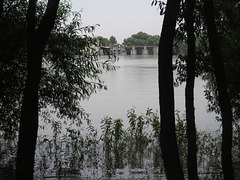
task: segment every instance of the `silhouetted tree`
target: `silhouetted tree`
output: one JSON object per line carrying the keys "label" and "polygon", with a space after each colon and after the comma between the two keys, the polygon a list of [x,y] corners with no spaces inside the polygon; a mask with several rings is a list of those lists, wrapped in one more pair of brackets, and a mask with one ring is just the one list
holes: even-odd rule
{"label": "silhouetted tree", "polygon": [[97,39],[99,41],[99,45],[102,46],[106,46],[110,45],[110,41],[108,39],[101,36],[98,36]]}
{"label": "silhouetted tree", "polygon": [[27,179],[33,179],[34,159],[36,143],[38,127],[38,113],[39,85],[41,76],[42,60],[43,52],[49,36],[54,24],[56,16],[59,3],[59,0],[49,0],[47,6],[46,11],[42,20],[37,29],[36,28],[36,0],[29,0],[28,10],[27,17],[27,77],[24,92],[23,102],[21,111],[20,124],[19,137],[17,159],[16,172],[16,176],[15,178],[20,180]]}
{"label": "silhouetted tree", "polygon": [[[43,62],[39,93],[39,115],[44,124],[50,124],[55,120],[43,115],[49,113],[53,114],[62,120],[67,120],[80,125],[80,122],[88,118],[87,114],[81,106],[81,100],[86,99],[99,89],[106,89],[106,86],[99,76],[104,70],[109,71],[116,69],[112,64],[115,60],[112,55],[112,60],[109,59],[105,61],[98,60],[98,53],[95,47],[99,44],[97,39],[90,35],[85,35],[94,31],[96,26],[82,26],[81,19],[81,14],[78,12],[72,12],[70,2],[68,1],[60,1],[59,8],[55,22],[54,28],[52,31],[43,54]],[[4,1],[4,9],[1,18],[0,32],[1,36],[0,41],[1,46],[0,53],[0,130],[5,138],[15,138],[19,128],[21,110],[23,95],[23,90],[25,86],[27,66],[27,46],[26,17],[28,6],[28,1]],[[38,1],[36,11],[37,20],[36,24],[40,24],[44,14],[47,1]],[[48,108],[43,108],[51,106],[51,110]]]}
{"label": "silhouetted tree", "polygon": [[0,0],[0,17],[1,17],[3,10],[3,0]]}
{"label": "silhouetted tree", "polygon": [[185,16],[186,23],[187,37],[188,50],[187,61],[187,76],[186,80],[185,97],[186,114],[187,128],[188,150],[187,164],[188,170],[188,175],[190,180],[196,180],[198,179],[197,168],[197,155],[196,134],[195,118],[194,105],[194,92],[195,70],[196,55],[195,48],[195,42],[194,25],[193,27],[194,22],[194,18],[193,11],[194,13],[195,0],[186,0],[185,3],[186,3]]}
{"label": "silhouetted tree", "polygon": [[204,0],[205,20],[206,25],[208,34],[210,48],[211,54],[213,61],[214,72],[215,74],[218,93],[218,98],[222,119],[222,165],[223,169],[224,179],[230,180],[234,180],[234,173],[232,163],[232,124],[233,118],[232,113],[232,109],[228,93],[225,68],[223,62],[223,58],[217,32],[214,15],[214,8],[212,0]]}
{"label": "silhouetted tree", "polygon": [[112,35],[109,39],[109,40],[112,45],[117,44],[117,41],[115,37],[113,36]]}
{"label": "silhouetted tree", "polygon": [[179,11],[180,4],[180,0],[174,1],[176,0],[168,0],[165,13],[159,46],[159,60],[158,64],[159,74],[159,84],[160,106],[161,124],[160,137],[160,141],[163,159],[166,175],[168,180],[184,179],[184,176],[180,162],[177,144],[176,140],[175,123],[174,97],[173,82],[173,70],[172,66],[173,46],[173,42],[175,34],[175,30],[177,15]]}

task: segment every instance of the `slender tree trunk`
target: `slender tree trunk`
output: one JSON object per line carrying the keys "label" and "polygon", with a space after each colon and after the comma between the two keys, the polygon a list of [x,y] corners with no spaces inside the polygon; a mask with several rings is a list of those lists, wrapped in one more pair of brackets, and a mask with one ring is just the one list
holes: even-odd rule
{"label": "slender tree trunk", "polygon": [[35,150],[37,134],[38,124],[38,84],[37,80],[39,75],[39,68],[37,68],[37,63],[35,57],[35,47],[34,39],[35,27],[35,23],[36,1],[29,1],[27,20],[28,25],[27,26],[27,70],[28,70],[26,83],[25,85],[23,103],[21,112],[20,123],[19,137],[18,148],[17,160],[16,173],[16,179],[33,179],[33,171]]}
{"label": "slender tree trunk", "polygon": [[0,19],[3,11],[3,0],[0,0]]}
{"label": "slender tree trunk", "polygon": [[15,179],[20,180],[24,179],[29,180],[33,179],[34,160],[36,143],[38,127],[38,93],[41,73],[42,57],[43,51],[50,33],[53,27],[59,2],[59,0],[49,0],[45,14],[41,22],[37,31],[35,31],[35,26],[36,0],[30,0],[29,2],[27,18],[27,57],[27,78],[24,91],[23,103],[21,111],[20,124],[17,159],[16,172]]}
{"label": "slender tree trunk", "polygon": [[222,165],[223,169],[224,179],[229,180],[233,180],[234,178],[234,173],[232,163],[232,123],[233,119],[232,114],[232,110],[229,96],[228,95],[227,89],[226,74],[223,62],[223,58],[217,34],[216,23],[215,25],[214,14],[214,8],[212,0],[204,0],[205,18],[206,26],[207,28],[210,47],[211,53],[213,60],[213,64],[215,72],[216,81],[217,85],[220,110],[221,110],[222,122]]}
{"label": "slender tree trunk", "polygon": [[167,3],[161,35],[159,46],[159,62],[158,66],[159,72],[159,84],[160,106],[161,123],[160,138],[160,142],[161,146],[162,154],[166,175],[168,180],[176,180],[176,179],[180,180],[184,179],[184,176],[180,162],[178,151],[177,142],[176,143],[175,122],[174,97],[173,82],[172,59],[173,54],[172,51],[173,46],[173,42],[175,35],[175,30],[177,15],[179,11],[180,1],[178,0],[168,0]]}
{"label": "slender tree trunk", "polygon": [[188,148],[188,152],[187,163],[189,180],[198,180],[197,167],[197,155],[196,134],[195,118],[194,105],[194,92],[195,70],[196,55],[195,50],[195,44],[194,25],[193,27],[194,19],[194,15],[193,15],[195,4],[195,0],[186,0],[186,10],[185,15],[187,34],[188,53],[187,62],[187,76],[185,92],[185,98],[187,129]]}

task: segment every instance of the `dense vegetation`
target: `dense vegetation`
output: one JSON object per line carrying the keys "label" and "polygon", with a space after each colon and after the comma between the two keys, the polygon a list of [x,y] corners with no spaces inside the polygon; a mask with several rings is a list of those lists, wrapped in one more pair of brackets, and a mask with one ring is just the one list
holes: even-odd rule
{"label": "dense vegetation", "polygon": [[31,179],[33,168],[35,147],[38,125],[38,116],[40,115],[45,123],[54,124],[56,120],[49,117],[53,114],[56,117],[62,119],[61,124],[63,122],[80,126],[83,120],[88,120],[87,115],[80,105],[80,101],[87,98],[98,89],[107,89],[103,82],[99,77],[103,70],[113,70],[116,68],[111,63],[115,60],[98,61],[98,53],[95,48],[99,42],[93,37],[86,34],[94,30],[95,26],[90,26],[82,27],[80,13],[71,11],[71,4],[67,1],[60,2],[55,1],[39,1],[36,5],[36,1],[1,1],[1,24],[0,28],[1,34],[1,54],[1,67],[0,71],[1,77],[0,118],[0,126],[1,134],[8,140],[14,138],[19,138],[19,153],[18,158],[23,158],[18,160],[19,163],[25,163],[29,166],[19,165],[19,169],[26,168],[25,170],[20,170],[21,176],[19,175],[15,178],[24,179]]}
{"label": "dense vegetation", "polygon": [[[187,172],[189,179],[199,179],[204,172],[213,179],[222,175],[225,179],[232,180],[239,172],[240,100],[239,64],[240,31],[239,27],[240,6],[238,1],[232,0],[227,2],[219,0],[190,1],[168,0],[167,2],[154,0],[152,4],[159,5],[161,15],[165,14],[161,36],[152,36],[141,31],[124,40],[124,46],[154,46],[159,44],[159,71],[160,117],[148,109],[146,115],[137,115],[133,109],[128,112],[129,126],[125,130],[121,119],[114,120],[109,116],[102,120],[102,133],[98,135],[96,129],[92,126],[87,114],[81,107],[81,100],[88,98],[99,89],[107,89],[99,75],[105,70],[108,71],[117,69],[112,64],[116,59],[111,55],[107,61],[99,61],[95,46],[102,45],[117,44],[116,38],[112,36],[108,39],[100,37],[97,38],[87,35],[95,30],[95,26],[82,27],[80,13],[71,11],[70,1],[50,0],[46,1],[24,0],[11,1],[3,0],[0,4],[0,32],[1,36],[0,67],[0,134],[1,144],[0,148],[1,172],[0,176],[7,176],[11,178],[15,175],[15,179],[33,179],[33,174],[40,176],[90,175],[93,177],[112,176],[121,169],[126,173],[128,168],[132,174],[140,171],[153,179],[154,172],[165,173],[168,179],[184,179]],[[200,77],[207,81],[205,95],[209,103],[209,111],[214,111],[219,115],[218,120],[222,122],[222,133],[196,132],[194,113],[194,77]],[[179,84],[186,81],[186,121],[175,114],[173,85]],[[52,137],[44,136],[37,137],[39,125],[39,115],[45,124],[50,125],[53,130]],[[177,71],[177,77],[174,83],[173,74],[173,68]],[[63,124],[67,127],[66,132],[61,133]],[[86,132],[82,124],[85,120],[87,123]],[[177,60],[172,64],[174,52]]]}
{"label": "dense vegetation", "polygon": [[143,32],[139,32],[136,34],[131,35],[133,36],[126,38],[128,39],[124,39],[123,44],[123,45],[130,46],[157,46],[159,42],[160,36],[158,35],[153,35],[153,36]]}
{"label": "dense vegetation", "polygon": [[[197,173],[196,154],[196,146],[194,140],[196,136],[195,130],[194,107],[194,78],[199,76],[208,81],[206,88],[206,96],[209,102],[209,110],[214,111],[219,114],[218,120],[222,121],[222,149],[221,162],[225,179],[234,179],[234,171],[232,167],[232,132],[235,127],[239,132],[239,117],[235,116],[238,114],[239,88],[235,83],[240,81],[232,76],[232,71],[238,76],[239,63],[233,59],[239,56],[238,52],[234,50],[238,47],[239,41],[239,29],[237,27],[238,22],[235,22],[239,16],[239,2],[234,0],[229,2],[215,1],[210,0],[202,1],[195,0],[177,1],[168,0],[167,2],[154,0],[151,5],[159,5],[160,9],[160,14],[165,16],[160,40],[159,67],[160,106],[161,122],[162,126],[161,131],[162,142],[168,139],[166,136],[170,137],[175,136],[175,128],[173,115],[174,99],[173,93],[169,92],[172,88],[173,84],[172,68],[176,68],[179,76],[177,78],[175,84],[186,82],[185,99],[186,97],[186,107],[188,147],[188,171],[189,179],[199,179]],[[161,145],[161,148],[166,150],[166,156],[164,161],[166,172],[168,179],[184,178],[182,172],[175,169],[182,169],[177,157],[171,158],[172,156],[177,154],[178,148],[171,149],[170,147],[176,147],[176,143],[174,139],[167,144]],[[180,41],[186,42],[187,50],[185,54],[177,54],[176,64],[172,66],[172,55],[174,43]],[[167,128],[169,132],[164,132]],[[230,66],[233,70],[228,69]]]}
{"label": "dense vegetation", "polygon": [[[90,124],[77,128],[73,126],[69,126],[66,131],[56,124],[53,128],[53,135],[40,135],[37,142],[35,171],[35,177],[70,177],[75,176],[83,178],[87,177],[91,179],[106,178],[141,178],[160,179],[165,177],[163,162],[161,159],[161,153],[158,136],[160,127],[159,114],[148,109],[145,114],[136,114],[135,109],[130,109],[127,114],[129,123],[127,127],[123,127],[123,119],[113,119],[110,117],[103,118],[101,122],[101,133],[98,133],[96,129]],[[221,140],[219,131],[214,132],[202,131],[198,131],[197,135],[198,157],[198,165],[200,177],[212,179],[212,180],[222,178],[220,162],[221,150]],[[0,174],[6,178],[12,178],[14,171],[14,159],[16,155],[16,141],[10,140],[2,144],[0,151],[1,157]],[[176,111],[176,128],[177,140],[180,151],[179,152],[182,165],[185,173],[187,172],[187,163],[186,159],[187,155],[186,122],[185,116]],[[235,169],[239,170],[239,139],[239,135],[235,131],[234,136],[233,156]]]}
{"label": "dense vegetation", "polygon": [[117,44],[117,41],[115,37],[113,36],[112,36],[108,39],[104,37],[100,36],[99,36],[95,38],[98,40],[96,41],[98,41],[100,46],[104,46],[113,45]]}
{"label": "dense vegetation", "polygon": [[[40,84],[39,95],[39,105],[43,112],[39,114],[44,115],[46,107],[51,107],[51,111],[56,113],[58,118],[67,118],[81,124],[82,119],[86,114],[80,105],[80,101],[87,98],[98,89],[107,89],[103,82],[99,77],[103,70],[113,70],[116,68],[110,64],[113,61],[98,61],[98,53],[93,46],[98,43],[94,37],[86,36],[84,32],[90,32],[94,30],[95,26],[91,26],[81,27],[81,15],[77,12],[71,12],[71,6],[68,2],[64,2],[59,5],[59,11],[57,15],[56,23],[48,41],[47,46],[44,52],[43,59],[42,75]],[[0,71],[1,75],[1,95],[0,99],[1,105],[0,118],[0,129],[7,138],[14,137],[18,127],[19,120],[24,87],[26,78],[27,63],[26,58],[26,25],[25,21],[27,4],[20,2],[16,3],[7,1],[3,3],[5,8],[1,17],[1,34],[5,35],[1,40],[4,45],[1,50],[1,67]],[[40,1],[38,5],[38,19],[41,19],[46,4]],[[11,6],[19,7],[12,12]],[[67,18],[73,17],[71,22],[67,22]],[[67,111],[70,107],[71,111]],[[19,41],[15,42],[16,38]]]}

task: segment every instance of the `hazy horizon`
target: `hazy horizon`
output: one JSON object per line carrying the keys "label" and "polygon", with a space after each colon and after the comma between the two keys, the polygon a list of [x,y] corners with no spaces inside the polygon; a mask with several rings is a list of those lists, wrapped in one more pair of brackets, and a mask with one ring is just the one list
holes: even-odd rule
{"label": "hazy horizon", "polygon": [[141,31],[146,33],[150,35],[160,35],[161,26],[163,17],[159,15],[159,10],[157,6],[151,6],[152,0],[124,0],[120,1],[114,0],[93,0],[89,1],[83,0],[72,0],[73,11],[82,11],[82,19],[83,25],[90,25],[101,24],[97,28],[94,33],[97,36],[102,36],[108,38],[111,36],[115,36],[118,43],[122,43],[124,39],[129,37],[133,34],[135,34]]}

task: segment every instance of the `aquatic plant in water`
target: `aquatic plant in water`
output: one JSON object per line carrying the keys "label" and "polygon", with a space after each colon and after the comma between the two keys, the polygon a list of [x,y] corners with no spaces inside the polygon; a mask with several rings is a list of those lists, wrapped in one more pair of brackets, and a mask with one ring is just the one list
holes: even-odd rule
{"label": "aquatic plant in water", "polygon": [[[164,176],[164,169],[161,154],[159,138],[160,125],[158,113],[148,109],[145,114],[137,115],[135,109],[130,109],[127,113],[129,123],[128,127],[124,127],[122,119],[114,119],[110,117],[104,117],[101,122],[101,127],[102,133],[99,135],[95,127],[90,122],[84,127],[78,127],[70,126],[66,128],[65,133],[61,133],[61,127],[59,122],[53,122],[52,130],[53,130],[52,136],[43,135],[39,135],[37,143],[35,169],[35,177],[65,177],[74,176],[83,178],[96,179],[104,177],[107,178],[140,178],[159,179]],[[221,178],[221,136],[219,131],[210,132],[208,131],[197,131],[197,141],[198,153],[197,155],[199,176],[214,179]],[[0,176],[5,178],[9,177],[13,177],[15,168],[16,148],[16,140],[7,140],[0,136],[1,143],[0,152]],[[185,116],[176,111],[176,131],[180,157],[183,168],[186,174],[187,168],[187,152],[186,125]],[[240,164],[239,160],[240,154],[239,147],[239,130],[237,126],[234,130],[233,143],[233,155],[234,167],[239,174]]]}

